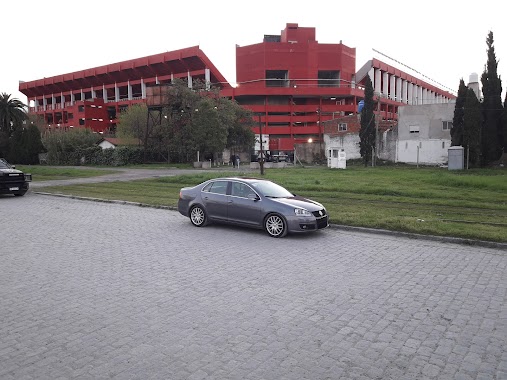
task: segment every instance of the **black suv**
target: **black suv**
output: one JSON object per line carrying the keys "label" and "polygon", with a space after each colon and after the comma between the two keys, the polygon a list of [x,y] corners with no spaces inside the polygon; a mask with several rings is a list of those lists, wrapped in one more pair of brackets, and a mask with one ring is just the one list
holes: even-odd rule
{"label": "black suv", "polygon": [[29,184],[32,180],[32,174],[26,174],[19,170],[15,170],[15,166],[10,165],[4,158],[0,158],[0,194],[13,194],[16,196],[23,196],[28,190]]}

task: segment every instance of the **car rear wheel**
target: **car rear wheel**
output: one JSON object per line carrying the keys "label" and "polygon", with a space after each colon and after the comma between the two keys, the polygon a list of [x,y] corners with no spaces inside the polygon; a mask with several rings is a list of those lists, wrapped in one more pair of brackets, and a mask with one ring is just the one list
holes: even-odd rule
{"label": "car rear wheel", "polygon": [[194,226],[201,227],[206,225],[207,223],[207,217],[206,213],[202,207],[198,206],[195,206],[191,209],[190,214],[190,218],[191,222]]}
{"label": "car rear wheel", "polygon": [[274,214],[268,216],[265,220],[264,225],[266,232],[272,237],[278,238],[287,235],[287,225],[285,221],[281,216]]}

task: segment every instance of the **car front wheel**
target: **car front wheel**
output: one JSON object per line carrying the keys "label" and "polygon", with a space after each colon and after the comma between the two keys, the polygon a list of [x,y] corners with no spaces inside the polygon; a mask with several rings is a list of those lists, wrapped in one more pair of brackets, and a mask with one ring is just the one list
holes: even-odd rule
{"label": "car front wheel", "polygon": [[196,206],[191,209],[190,214],[190,218],[191,222],[194,226],[201,227],[206,225],[207,223],[207,217],[206,213],[203,208],[199,206]]}
{"label": "car front wheel", "polygon": [[281,216],[274,214],[268,216],[265,220],[264,225],[266,232],[272,237],[278,238],[283,237],[287,234],[287,226],[285,220]]}

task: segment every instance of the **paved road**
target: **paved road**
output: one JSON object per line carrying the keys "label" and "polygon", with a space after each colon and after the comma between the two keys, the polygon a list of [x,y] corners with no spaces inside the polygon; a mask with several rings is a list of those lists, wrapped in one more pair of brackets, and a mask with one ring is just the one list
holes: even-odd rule
{"label": "paved road", "polygon": [[46,196],[31,191],[24,197],[0,197],[0,379],[256,379],[507,379],[507,254],[505,250],[331,229],[308,235],[274,239],[259,231],[213,225],[198,229],[175,211]]}

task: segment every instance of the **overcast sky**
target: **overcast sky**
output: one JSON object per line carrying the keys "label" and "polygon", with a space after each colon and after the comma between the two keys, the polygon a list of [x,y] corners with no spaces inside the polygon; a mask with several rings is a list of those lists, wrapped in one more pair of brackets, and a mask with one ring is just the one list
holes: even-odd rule
{"label": "overcast sky", "polygon": [[1,4],[3,38],[0,77],[0,91],[26,102],[26,97],[18,91],[20,81],[30,81],[122,61],[198,45],[231,84],[235,82],[235,45],[243,46],[262,42],[264,34],[279,34],[288,23],[297,23],[301,27],[316,27],[316,40],[322,43],[342,43],[356,49],[356,72],[373,56],[391,64],[393,62],[373,51],[378,51],[396,60],[400,69],[412,73],[406,66],[416,70],[423,81],[436,81],[439,87],[456,92],[461,77],[468,83],[470,74],[474,72],[481,76],[487,61],[486,40],[489,30],[493,31],[498,70],[502,78],[503,102],[507,85],[507,21],[498,1],[472,3],[452,0],[442,1],[430,0],[419,2],[393,0],[348,2],[325,0],[301,0],[211,1],[196,0],[185,2],[146,0],[139,2],[108,0],[89,0],[82,2],[63,0],[25,0],[20,2],[6,1]]}

